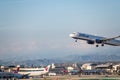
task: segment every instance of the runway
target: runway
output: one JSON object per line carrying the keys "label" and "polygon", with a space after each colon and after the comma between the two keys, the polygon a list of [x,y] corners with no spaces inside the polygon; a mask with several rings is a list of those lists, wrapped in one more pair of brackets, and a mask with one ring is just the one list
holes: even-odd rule
{"label": "runway", "polygon": [[70,75],[72,76],[66,75],[62,75],[64,76],[60,75],[58,76],[45,76],[44,78],[36,77],[31,78],[27,79],[19,79],[22,80],[120,80],[120,76],[118,75],[108,75],[110,76],[104,75],[81,75],[80,77],[77,75]]}

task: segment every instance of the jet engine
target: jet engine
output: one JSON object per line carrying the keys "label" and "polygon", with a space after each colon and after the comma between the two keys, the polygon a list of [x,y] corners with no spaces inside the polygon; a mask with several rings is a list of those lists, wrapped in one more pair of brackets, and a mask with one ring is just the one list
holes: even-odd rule
{"label": "jet engine", "polygon": [[103,40],[96,39],[96,43],[100,44],[103,43]]}
{"label": "jet engine", "polygon": [[94,44],[95,42],[90,40],[86,42],[89,44]]}

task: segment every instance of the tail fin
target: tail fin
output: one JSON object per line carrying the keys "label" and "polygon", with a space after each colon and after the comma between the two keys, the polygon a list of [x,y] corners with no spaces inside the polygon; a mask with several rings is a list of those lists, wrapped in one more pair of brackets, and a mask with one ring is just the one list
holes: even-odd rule
{"label": "tail fin", "polygon": [[47,71],[49,71],[50,67],[50,65],[49,65],[44,69]]}
{"label": "tail fin", "polygon": [[14,72],[14,73],[18,73],[18,72],[20,68],[21,67],[17,67],[16,71],[15,69]]}

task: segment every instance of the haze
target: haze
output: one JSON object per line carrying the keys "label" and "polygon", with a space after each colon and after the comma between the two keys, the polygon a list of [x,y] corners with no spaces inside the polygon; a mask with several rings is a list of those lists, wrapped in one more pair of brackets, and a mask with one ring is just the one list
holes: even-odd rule
{"label": "haze", "polygon": [[0,58],[3,59],[15,58],[18,59],[24,58],[28,59],[45,58],[51,58],[62,57],[74,54],[84,55],[87,54],[94,54],[92,53],[101,54],[118,54],[119,56],[120,51],[120,47],[107,46],[97,48],[94,46],[89,45],[82,41],[77,43],[73,42],[75,41],[69,37],[69,34],[73,32],[81,32],[85,33],[98,35],[101,36],[112,37],[120,35],[120,0],[1,0],[0,3]]}

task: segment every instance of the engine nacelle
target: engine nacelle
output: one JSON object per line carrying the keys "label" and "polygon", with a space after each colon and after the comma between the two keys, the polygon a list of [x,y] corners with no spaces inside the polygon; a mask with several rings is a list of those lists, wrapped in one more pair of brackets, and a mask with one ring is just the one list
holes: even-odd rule
{"label": "engine nacelle", "polygon": [[103,43],[103,40],[96,39],[96,43],[100,44]]}
{"label": "engine nacelle", "polygon": [[95,42],[90,40],[86,42],[89,44],[94,44]]}

